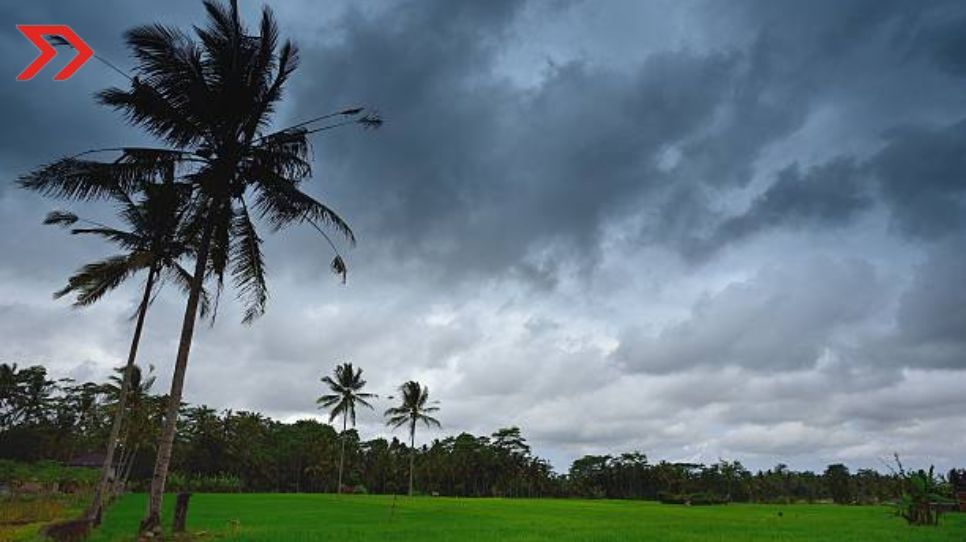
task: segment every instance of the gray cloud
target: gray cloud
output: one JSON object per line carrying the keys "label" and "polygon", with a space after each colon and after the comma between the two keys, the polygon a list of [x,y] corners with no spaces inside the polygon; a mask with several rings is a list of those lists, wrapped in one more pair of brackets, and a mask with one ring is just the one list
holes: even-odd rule
{"label": "gray cloud", "polygon": [[665,373],[704,365],[719,367],[736,366],[768,371],[780,371],[814,366],[827,356],[850,325],[868,317],[883,306],[875,270],[866,262],[819,259],[790,269],[778,267],[766,268],[751,280],[733,283],[719,292],[699,298],[688,319],[662,329],[656,337],[641,336],[639,329],[632,327],[624,331],[617,357],[632,369]]}
{"label": "gray cloud", "polygon": [[[965,460],[947,435],[966,434],[958,390],[966,383],[966,305],[957,283],[966,272],[963,253],[965,71],[961,62],[966,10],[960,2],[873,2],[557,2],[508,2],[279,3],[282,32],[301,44],[303,61],[279,124],[357,103],[378,107],[389,122],[377,133],[333,132],[316,141],[316,179],[306,187],[349,218],[362,242],[349,254],[350,280],[345,288],[326,277],[326,246],[309,230],[266,237],[272,296],[269,313],[252,328],[237,326],[238,310],[227,298],[216,327],[200,329],[188,375],[187,400],[225,408],[256,409],[287,419],[313,414],[319,376],[344,359],[364,367],[374,392],[387,393],[402,380],[420,378],[443,403],[444,432],[478,431],[516,423],[560,469],[576,454],[642,449],[655,458],[711,460],[731,456],[757,467],[780,461],[815,469],[832,460],[873,467],[894,449],[912,460],[950,466]],[[49,300],[70,270],[110,249],[38,225],[45,211],[62,206],[0,185],[0,228],[17,234],[0,237],[0,361],[46,362],[59,374],[100,379],[124,357],[136,283],[85,312]],[[0,135],[0,169],[8,180],[36,164],[89,147],[148,141],[90,100],[92,91],[119,82],[110,71],[91,63],[68,83],[12,81],[34,51],[12,28],[2,35],[0,103],[9,128]],[[116,64],[128,65],[120,40],[123,29],[142,22],[195,23],[202,11],[196,2],[158,3],[105,2],[102,7],[23,3],[0,6],[7,21],[66,21]],[[152,309],[141,360],[158,365],[159,388],[166,387],[182,303],[175,291],[165,291]],[[366,413],[361,420],[365,435],[386,434],[377,415]],[[109,207],[70,206],[109,219]]]}
{"label": "gray cloud", "polygon": [[902,233],[916,237],[933,238],[964,231],[966,204],[966,120],[946,127],[938,128],[911,126],[896,128],[889,133],[887,145],[875,159],[873,165],[880,180],[883,197],[893,211],[894,223]]}
{"label": "gray cloud", "polygon": [[710,237],[697,243],[687,251],[695,257],[707,257],[707,253],[731,244],[757,232],[768,231],[778,228],[840,227],[849,224],[858,214],[872,206],[873,202],[867,181],[862,180],[863,172],[851,159],[838,159],[809,169],[803,173],[797,165],[790,166],[777,173],[775,182],[753,201],[746,213],[728,219],[721,223]]}

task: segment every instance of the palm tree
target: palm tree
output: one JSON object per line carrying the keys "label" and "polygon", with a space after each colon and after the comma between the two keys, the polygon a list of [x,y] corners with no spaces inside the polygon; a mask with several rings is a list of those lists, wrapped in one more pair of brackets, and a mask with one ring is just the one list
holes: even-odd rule
{"label": "palm tree", "polygon": [[343,418],[343,428],[341,438],[341,450],[338,474],[338,493],[342,492],[343,473],[347,424],[350,419],[354,428],[356,421],[356,402],[371,409],[374,407],[365,400],[376,397],[374,394],[361,392],[366,383],[362,378],[362,369],[355,369],[351,363],[344,363],[336,367],[334,373],[335,379],[325,376],[320,380],[327,385],[332,393],[321,396],[316,400],[320,408],[331,408],[329,419],[330,424],[340,414]]}
{"label": "palm tree", "polygon": [[176,178],[193,186],[192,224],[198,231],[195,266],[186,304],[162,434],[158,448],[146,515],[141,525],[141,533],[160,535],[160,513],[202,286],[206,277],[216,278],[219,290],[228,271],[246,308],[243,322],[250,323],[264,312],[268,297],[260,239],[253,218],[260,218],[277,230],[294,223],[308,223],[320,233],[336,253],[330,268],[345,279],[346,264],[322,226],[331,227],[351,244],[355,241],[351,228],[332,209],[300,190],[300,183],[311,176],[309,135],[349,124],[373,129],[381,125],[381,118],[358,107],[320,116],[277,131],[266,133],[286,83],[297,66],[297,49],[289,42],[278,45],[278,30],[271,10],[264,8],[257,34],[250,33],[241,23],[236,0],[227,7],[210,0],[204,3],[208,17],[207,26],[194,28],[195,37],[162,25],[140,26],[127,32],[125,38],[137,62],[129,89],[111,88],[99,93],[99,101],[124,113],[129,121],[166,143],[169,147],[104,149],[91,152],[121,152],[116,160],[104,162],[89,160],[80,155],[61,160],[21,178],[21,186],[54,196],[90,199],[103,197],[109,185],[136,187],[160,170],[174,172]]}
{"label": "palm tree", "polygon": [[[119,215],[127,227],[123,230],[83,219],[70,212],[56,211],[49,214],[43,223],[64,226],[72,226],[84,221],[92,227],[73,228],[70,233],[95,235],[117,244],[124,252],[86,265],[68,279],[68,284],[53,295],[57,298],[75,295],[74,307],[84,307],[96,303],[107,293],[142,271],[147,275],[141,300],[136,312],[134,331],[118,392],[117,404],[108,440],[100,477],[87,513],[88,518],[99,524],[104,501],[109,498],[115,453],[124,419],[139,345],[147,311],[154,295],[164,280],[169,280],[188,290],[192,281],[190,273],[180,265],[180,260],[193,252],[184,219],[188,206],[189,185],[164,181],[157,183],[144,185],[141,199],[136,201],[119,187],[112,192],[121,205]],[[203,293],[203,313],[207,304],[206,297]]]}
{"label": "palm tree", "polygon": [[[115,476],[109,495],[116,495],[126,484],[131,472],[137,453],[149,438],[155,426],[151,421],[151,402],[150,390],[155,383],[154,366],[149,366],[147,376],[138,364],[131,366],[127,386],[124,417],[127,422],[124,426],[123,434],[118,438],[117,444],[120,456],[116,463]],[[109,382],[101,387],[111,408],[121,410],[121,403],[128,367],[122,367],[115,370],[115,374],[109,377]]]}
{"label": "palm tree", "polygon": [[428,427],[441,427],[440,422],[429,414],[440,410],[434,404],[429,402],[429,390],[416,381],[409,381],[400,386],[401,400],[400,406],[391,408],[384,412],[387,418],[387,425],[394,429],[409,424],[410,445],[409,497],[413,495],[413,481],[415,450],[414,440],[417,422],[421,421]]}

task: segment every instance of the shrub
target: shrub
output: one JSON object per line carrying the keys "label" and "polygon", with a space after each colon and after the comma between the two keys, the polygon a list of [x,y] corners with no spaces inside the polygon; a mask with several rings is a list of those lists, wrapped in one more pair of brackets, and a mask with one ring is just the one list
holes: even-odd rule
{"label": "shrub", "polygon": [[97,469],[68,467],[53,461],[39,461],[35,463],[24,463],[5,459],[0,461],[0,485],[8,485],[14,488],[32,485],[41,487],[43,491],[66,490],[74,491],[92,488],[97,481],[99,476]]}
{"label": "shrub", "polygon": [[726,497],[710,493],[679,494],[667,492],[658,492],[658,500],[665,504],[692,505],[696,506],[703,505],[714,505],[727,504],[728,500]]}
{"label": "shrub", "polygon": [[242,481],[239,477],[227,474],[221,474],[204,476],[190,476],[177,472],[173,472],[169,474],[166,485],[172,492],[229,493],[234,493],[241,492],[243,487]]}
{"label": "shrub", "polygon": [[722,496],[710,493],[696,493],[690,496],[690,505],[714,505],[727,504],[728,500]]}
{"label": "shrub", "polygon": [[943,480],[935,476],[932,465],[928,471],[922,470],[906,472],[896,454],[895,459],[897,466],[896,473],[901,483],[900,495],[896,505],[896,513],[907,520],[910,525],[937,525],[942,511],[952,505],[953,501],[942,494]]}

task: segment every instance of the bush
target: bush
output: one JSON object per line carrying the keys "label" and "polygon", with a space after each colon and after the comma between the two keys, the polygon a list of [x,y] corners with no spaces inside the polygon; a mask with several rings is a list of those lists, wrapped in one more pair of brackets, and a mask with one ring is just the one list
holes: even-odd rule
{"label": "bush", "polygon": [[658,492],[658,500],[665,504],[692,505],[696,506],[703,505],[714,505],[727,504],[727,498],[717,495],[708,493],[679,494],[667,492]]}
{"label": "bush", "polygon": [[234,493],[241,492],[243,485],[241,479],[236,476],[226,474],[222,474],[205,476],[191,476],[176,472],[171,472],[167,478],[166,487],[173,492],[229,493]]}
{"label": "bush", "polygon": [[98,469],[68,467],[53,461],[39,461],[35,463],[25,463],[3,459],[0,463],[0,485],[8,485],[14,490],[19,486],[29,484],[41,486],[45,492],[56,490],[73,492],[92,488],[96,483],[99,477]]}
{"label": "bush", "polygon": [[912,525],[937,525],[941,514],[946,509],[952,507],[953,501],[943,494],[943,480],[935,476],[934,469],[931,465],[929,470],[905,471],[899,457],[895,454],[896,471],[901,483],[901,492],[896,507],[896,513],[905,519]]}
{"label": "bush", "polygon": [[690,505],[714,505],[727,504],[728,500],[724,497],[710,493],[696,493],[690,496]]}
{"label": "bush", "polygon": [[658,500],[662,503],[667,504],[687,504],[687,495],[668,492],[660,491],[657,495]]}

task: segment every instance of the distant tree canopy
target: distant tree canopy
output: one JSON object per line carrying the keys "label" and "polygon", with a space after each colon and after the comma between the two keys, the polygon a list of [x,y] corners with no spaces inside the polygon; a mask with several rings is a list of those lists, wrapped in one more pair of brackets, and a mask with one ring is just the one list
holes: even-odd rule
{"label": "distant tree canopy", "polygon": [[851,487],[851,479],[849,470],[844,464],[832,464],[827,467],[824,475],[831,498],[835,503],[844,504],[850,503],[853,499],[853,495]]}
{"label": "distant tree canopy", "polygon": [[[588,455],[575,460],[566,474],[555,473],[548,461],[534,455],[519,427],[506,427],[486,436],[459,433],[415,448],[415,475],[420,492],[454,496],[569,497],[628,499],[663,499],[668,495],[694,497],[710,495],[721,501],[774,503],[828,501],[840,503],[875,503],[895,500],[901,492],[899,476],[865,469],[853,473],[843,464],[830,465],[822,474],[794,471],[782,464],[753,473],[737,461],[719,461],[711,465],[652,461],[640,451],[615,455]],[[336,492],[342,439],[345,444],[344,485],[362,493],[405,493],[408,486],[410,447],[399,438],[362,440],[357,430],[350,428],[341,434],[332,425],[309,419],[284,424],[255,412],[217,411],[207,406],[182,405],[173,458],[173,485],[193,483],[201,491]],[[117,382],[79,384],[68,379],[52,380],[44,367],[0,364],[0,458],[34,461],[49,459],[67,462],[76,456],[102,450],[117,398]],[[131,456],[131,484],[142,489],[151,475],[152,461],[165,405],[164,397],[152,394],[143,386],[134,386],[136,397],[128,403],[138,422],[122,443],[122,455]]]}

